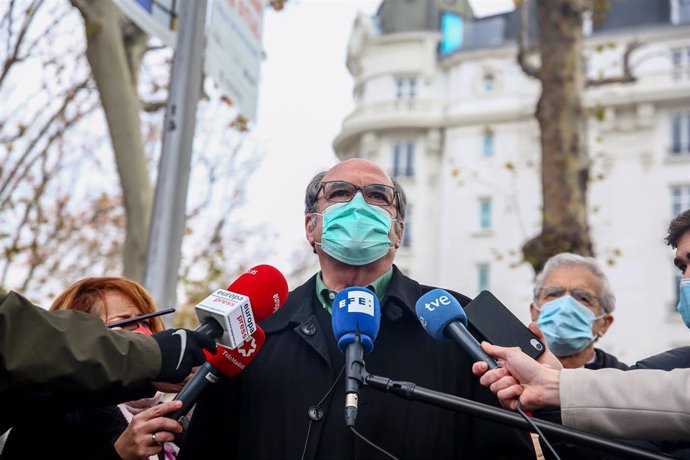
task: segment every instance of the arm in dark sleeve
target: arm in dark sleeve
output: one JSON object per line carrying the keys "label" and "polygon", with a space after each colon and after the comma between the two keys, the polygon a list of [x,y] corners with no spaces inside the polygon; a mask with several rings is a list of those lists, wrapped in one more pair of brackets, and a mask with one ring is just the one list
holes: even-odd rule
{"label": "arm in dark sleeve", "polygon": [[684,347],[675,348],[641,360],[635,363],[630,369],[659,369],[668,371],[679,368],[690,368],[690,346],[682,346]]}
{"label": "arm in dark sleeve", "polygon": [[161,368],[162,357],[160,349],[155,340],[142,334],[109,330],[99,318],[82,312],[72,311],[49,312],[32,304],[20,295],[12,292],[5,296],[0,296],[0,392],[28,388],[45,391],[114,390],[141,384],[156,378]]}

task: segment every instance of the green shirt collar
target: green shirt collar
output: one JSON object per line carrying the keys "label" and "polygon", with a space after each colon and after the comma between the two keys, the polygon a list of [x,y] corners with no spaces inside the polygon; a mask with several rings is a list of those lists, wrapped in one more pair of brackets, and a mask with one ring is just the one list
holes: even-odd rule
{"label": "green shirt collar", "polygon": [[[332,312],[332,303],[338,291],[333,291],[326,287],[322,280],[321,272],[319,272],[316,278],[316,295],[326,310],[330,313]],[[370,284],[367,288],[373,291],[376,295],[380,303],[386,294],[392,277],[393,270],[392,266],[387,272]]]}

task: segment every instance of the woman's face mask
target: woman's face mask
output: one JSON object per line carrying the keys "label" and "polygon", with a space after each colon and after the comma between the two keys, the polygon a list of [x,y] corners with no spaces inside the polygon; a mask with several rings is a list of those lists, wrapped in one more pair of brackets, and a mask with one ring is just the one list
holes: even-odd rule
{"label": "woman's face mask", "polygon": [[584,349],[592,343],[595,339],[592,329],[593,324],[595,320],[601,318],[606,315],[595,316],[590,309],[581,304],[568,294],[546,303],[539,308],[540,314],[537,320],[537,324],[543,333],[552,352],[559,357],[572,355]]}
{"label": "woman's face mask", "polygon": [[136,328],[130,330],[133,332],[136,332],[144,334],[148,336],[152,336],[153,334],[149,327],[142,323],[138,323]]}
{"label": "woman's face mask", "polygon": [[387,211],[378,206],[369,205],[363,198],[361,193],[357,192],[349,202],[333,204],[324,210],[322,214],[316,214],[322,216],[322,233],[320,245],[324,251],[333,258],[349,265],[365,265],[375,261],[385,256],[392,246],[389,235],[393,219]]}

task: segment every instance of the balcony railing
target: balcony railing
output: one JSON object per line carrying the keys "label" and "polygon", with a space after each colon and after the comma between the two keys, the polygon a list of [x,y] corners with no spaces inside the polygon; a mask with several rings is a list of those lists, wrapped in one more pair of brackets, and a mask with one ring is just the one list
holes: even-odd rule
{"label": "balcony railing", "polygon": [[346,127],[354,122],[362,122],[365,120],[374,119],[379,120],[388,118],[397,119],[402,119],[412,117],[428,117],[441,116],[443,113],[443,102],[436,100],[404,99],[394,100],[363,104],[355,108],[353,112],[346,117],[343,124]]}

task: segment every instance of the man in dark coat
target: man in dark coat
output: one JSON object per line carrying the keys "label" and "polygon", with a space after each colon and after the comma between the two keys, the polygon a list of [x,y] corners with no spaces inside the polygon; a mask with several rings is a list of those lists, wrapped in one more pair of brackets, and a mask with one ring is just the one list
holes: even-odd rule
{"label": "man in dark coat", "polygon": [[[361,459],[384,458],[384,454],[345,428],[344,356],[337,348],[331,324],[331,303],[337,292],[350,286],[366,286],[375,292],[381,303],[381,327],[372,352],[364,356],[368,373],[415,383],[419,386],[497,406],[497,401],[471,374],[472,359],[453,343],[436,341],[423,330],[415,314],[415,302],[433,287],[421,285],[403,274],[392,264],[403,234],[406,200],[403,189],[373,162],[351,158],[314,177],[306,190],[305,235],[318,257],[321,271],[290,293],[284,308],[262,323],[267,339],[255,361],[239,376],[210,386],[197,403],[179,458],[304,459]],[[536,458],[528,433],[453,411],[405,399],[364,386],[361,391],[355,430],[369,441],[399,459],[509,459]],[[463,306],[471,300],[462,294],[452,293]]]}

